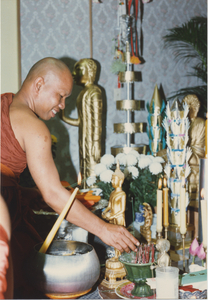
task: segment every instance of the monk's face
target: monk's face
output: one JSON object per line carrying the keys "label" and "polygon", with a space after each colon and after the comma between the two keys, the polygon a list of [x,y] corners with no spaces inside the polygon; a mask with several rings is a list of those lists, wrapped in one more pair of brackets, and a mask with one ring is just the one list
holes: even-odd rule
{"label": "monk's face", "polygon": [[36,112],[38,116],[42,118],[44,120],[48,120],[55,116],[59,111],[64,109],[65,107],[65,100],[71,93],[73,85],[73,82],[72,77],[69,71],[70,70],[67,70],[59,72],[59,74],[51,73],[47,74],[45,78],[44,79],[44,83],[40,90],[39,99]]}

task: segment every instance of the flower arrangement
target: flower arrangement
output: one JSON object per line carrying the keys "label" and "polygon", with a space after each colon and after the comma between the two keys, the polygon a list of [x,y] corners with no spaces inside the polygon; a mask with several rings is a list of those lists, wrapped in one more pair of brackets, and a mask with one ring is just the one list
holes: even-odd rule
{"label": "flower arrangement", "polygon": [[189,249],[189,253],[193,256],[192,264],[194,264],[195,260],[195,257],[198,256],[202,261],[202,266],[204,266],[204,259],[206,258],[206,254],[203,247],[203,243],[202,242],[199,247],[199,244],[196,238],[195,238],[192,243]]}
{"label": "flower arrangement", "polygon": [[101,194],[103,198],[108,200],[113,189],[111,183],[112,175],[116,167],[117,160],[119,161],[120,167],[124,173],[125,177],[124,182],[122,188],[125,192],[127,196],[127,200],[133,200],[134,204],[134,211],[139,211],[139,206],[145,202],[149,203],[152,207],[156,206],[156,198],[157,182],[159,178],[163,173],[163,169],[162,164],[164,162],[163,158],[159,157],[153,157],[152,155],[148,155],[140,154],[135,150],[131,150],[128,154],[123,153],[119,153],[116,157],[110,154],[106,154],[101,157],[100,163],[97,164],[94,169],[95,175],[87,178],[86,182],[88,186],[96,185],[102,190]]}

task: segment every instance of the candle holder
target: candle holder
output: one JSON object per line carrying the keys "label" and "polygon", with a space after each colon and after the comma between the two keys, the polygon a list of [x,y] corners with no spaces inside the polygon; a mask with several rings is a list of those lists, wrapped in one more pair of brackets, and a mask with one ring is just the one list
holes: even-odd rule
{"label": "candle holder", "polygon": [[157,232],[157,240],[164,238],[163,237],[161,232]]}
{"label": "candle holder", "polygon": [[168,226],[163,226],[165,227],[164,231],[165,229],[165,238],[167,241],[168,228]]}
{"label": "candle holder", "polygon": [[185,273],[185,235],[187,234],[181,234],[182,239],[183,251],[183,270]]}

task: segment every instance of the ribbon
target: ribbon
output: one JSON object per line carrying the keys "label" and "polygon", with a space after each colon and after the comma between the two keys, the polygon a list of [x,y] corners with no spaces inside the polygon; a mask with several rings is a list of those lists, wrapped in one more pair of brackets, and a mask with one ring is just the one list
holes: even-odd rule
{"label": "ribbon", "polygon": [[177,213],[181,211],[180,210],[179,208],[171,208],[171,214],[173,212]]}

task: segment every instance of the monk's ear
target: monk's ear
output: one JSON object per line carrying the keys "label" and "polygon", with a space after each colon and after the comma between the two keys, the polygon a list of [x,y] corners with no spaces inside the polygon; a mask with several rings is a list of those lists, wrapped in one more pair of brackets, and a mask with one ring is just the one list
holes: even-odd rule
{"label": "monk's ear", "polygon": [[39,93],[42,88],[44,84],[44,78],[42,77],[38,77],[37,79],[36,77],[35,84],[35,89],[36,93]]}

